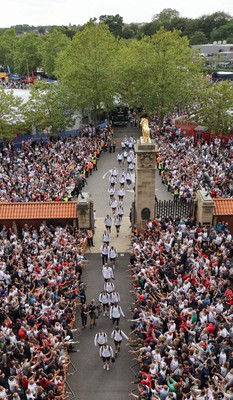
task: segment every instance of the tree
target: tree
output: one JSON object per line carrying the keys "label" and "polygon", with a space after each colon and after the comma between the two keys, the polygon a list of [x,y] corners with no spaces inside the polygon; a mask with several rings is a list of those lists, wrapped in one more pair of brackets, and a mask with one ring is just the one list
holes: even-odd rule
{"label": "tree", "polygon": [[199,76],[199,64],[196,60],[191,48],[189,46],[188,39],[180,36],[180,32],[176,31],[170,32],[161,29],[158,33],[151,37],[145,37],[140,41],[132,40],[129,45],[124,47],[121,52],[119,63],[122,67],[120,78],[124,85],[119,86],[121,94],[130,105],[135,106],[142,105],[147,113],[158,113],[161,125],[165,115],[172,110],[178,104],[181,106],[191,103],[195,93],[195,87],[194,82]]}
{"label": "tree", "polygon": [[198,26],[199,26],[198,30],[203,31],[206,36],[208,41],[212,40],[211,39],[211,33],[212,33],[214,29],[218,29],[219,27],[228,23],[232,18],[230,14],[223,12],[218,11],[210,15],[204,15],[198,19]]}
{"label": "tree", "polygon": [[55,83],[49,85],[45,82],[39,82],[32,87],[29,101],[23,106],[25,123],[29,129],[35,128],[36,130],[41,131],[48,129],[52,134],[56,134],[61,131],[65,130],[65,129],[74,125],[75,115],[76,110],[72,98],[65,88]]}
{"label": "tree", "polygon": [[50,77],[54,76],[55,61],[57,57],[58,54],[69,45],[70,41],[66,35],[56,30],[53,30],[50,34],[43,37],[42,40],[41,50],[42,58],[42,63],[41,65],[46,72],[46,74]]}
{"label": "tree", "polygon": [[197,122],[206,126],[211,130],[214,130],[216,134],[223,133],[227,133],[232,132],[233,120],[233,111],[232,107],[233,103],[233,83],[224,81],[216,83],[210,83],[204,86],[204,90],[201,90],[199,98],[199,109],[195,111],[194,118]]}
{"label": "tree", "polygon": [[101,15],[99,18],[99,22],[108,25],[109,29],[110,32],[116,37],[122,37],[123,25],[123,18],[118,14],[114,15]]}
{"label": "tree", "polygon": [[180,17],[180,13],[177,10],[169,8],[164,8],[159,14],[155,14],[152,18],[153,21],[156,20],[160,22],[163,26],[167,24],[168,21],[169,23],[172,19],[176,19]]}
{"label": "tree", "polygon": [[116,79],[117,75],[116,57],[118,51],[119,45],[116,39],[109,31],[108,27],[104,24],[97,24],[93,21],[90,21],[81,32],[77,33],[70,44],[59,56],[56,65],[56,74],[63,83],[70,88],[73,98],[79,110],[84,109],[92,111],[94,124],[97,123],[99,113],[102,108],[106,109],[112,107],[114,96],[117,90],[116,83]]}
{"label": "tree", "polygon": [[7,65],[9,65],[13,71],[14,67],[14,53],[16,48],[17,42],[16,34],[14,29],[11,28],[6,30],[1,34],[0,39],[0,64],[3,65],[3,66],[6,71]]}
{"label": "tree", "polygon": [[42,59],[40,50],[41,46],[41,37],[35,33],[31,32],[19,37],[17,40],[17,47],[14,53],[14,61],[15,69],[20,73],[25,74],[29,74],[32,70],[36,70],[36,68],[41,66]]}
{"label": "tree", "polygon": [[0,138],[10,138],[15,135],[15,134],[22,122],[22,115],[21,111],[22,101],[19,97],[15,97],[12,91],[7,91],[0,87]]}
{"label": "tree", "polygon": [[207,43],[207,39],[204,33],[199,31],[195,32],[190,38],[190,45],[200,45],[205,44]]}
{"label": "tree", "polygon": [[233,38],[233,20],[218,28],[213,30],[211,35],[212,41],[220,41],[225,40],[229,43],[231,43],[231,38]]}
{"label": "tree", "polygon": [[129,24],[124,24],[122,34],[122,38],[127,39],[131,39],[136,37],[139,30],[139,28],[137,24],[133,23]]}

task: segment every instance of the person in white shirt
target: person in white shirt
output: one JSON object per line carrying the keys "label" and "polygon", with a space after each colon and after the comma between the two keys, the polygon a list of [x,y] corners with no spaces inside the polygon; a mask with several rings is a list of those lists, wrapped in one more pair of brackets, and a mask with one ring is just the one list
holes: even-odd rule
{"label": "person in white shirt", "polygon": [[111,246],[109,250],[108,257],[110,259],[112,266],[113,269],[115,269],[116,261],[117,256],[118,258],[118,254],[117,249],[112,246]]}
{"label": "person in white shirt", "polygon": [[117,158],[118,164],[121,165],[123,160],[123,154],[122,153],[118,153]]}
{"label": "person in white shirt", "polygon": [[119,326],[120,317],[123,316],[124,319],[125,317],[125,316],[121,307],[122,306],[118,306],[120,305],[116,303],[110,307],[110,319],[112,319],[112,322],[114,325],[116,321],[116,326]]}
{"label": "person in white shirt", "polygon": [[119,329],[118,325],[112,332],[111,334],[111,338],[114,340],[115,348],[115,357],[117,357],[119,352],[120,352],[120,348],[123,338],[123,337],[128,340],[129,339],[123,331]]}
{"label": "person in white shirt", "polygon": [[95,346],[99,345],[99,347],[106,343],[107,341],[107,336],[106,332],[102,331],[104,330],[99,330],[98,334],[97,332],[94,338],[94,344]]}
{"label": "person in white shirt", "polygon": [[126,180],[125,174],[124,171],[119,179],[120,187],[120,188],[124,188],[124,187]]}
{"label": "person in white shirt", "polygon": [[104,290],[108,292],[107,293],[111,294],[115,289],[115,286],[113,282],[109,280],[110,281],[105,282],[104,285]]}
{"label": "person in white shirt", "polygon": [[103,316],[108,316],[110,301],[110,294],[105,290],[104,290],[100,293],[99,297],[99,301],[102,305],[103,311]]}
{"label": "person in white shirt", "polygon": [[113,290],[111,294],[110,295],[110,301],[111,305],[115,305],[113,304],[118,303],[120,302],[120,294],[114,290]]}
{"label": "person in white shirt", "polygon": [[113,269],[109,266],[106,263],[104,266],[103,264],[102,270],[102,274],[105,281],[106,282],[111,279],[114,279]]}
{"label": "person in white shirt", "polygon": [[100,249],[101,251],[102,260],[102,264],[103,266],[107,263],[108,259],[109,247],[105,242],[101,247]]}
{"label": "person in white shirt", "polygon": [[116,179],[112,174],[109,178],[110,186],[113,187],[114,187],[116,182]]}
{"label": "person in white shirt", "polygon": [[108,190],[109,198],[110,196],[110,201],[114,198],[115,192],[115,187],[110,187]]}
{"label": "person in white shirt", "polygon": [[116,199],[115,198],[114,196],[110,201],[109,204],[112,210],[113,215],[115,215],[116,209],[118,205],[118,203]]}
{"label": "person in white shirt", "polygon": [[106,229],[107,233],[111,233],[112,220],[111,216],[110,216],[107,214],[104,220],[104,222]]}
{"label": "person in white shirt", "polygon": [[106,343],[105,343],[101,346],[99,350],[99,354],[102,359],[103,363],[103,369],[109,370],[110,359],[113,358],[114,355],[112,347],[108,345],[107,341]]}
{"label": "person in white shirt", "polygon": [[112,170],[111,174],[115,177],[119,176],[118,175],[118,169],[114,167]]}
{"label": "person in white shirt", "polygon": [[123,201],[125,194],[125,189],[124,188],[120,188],[117,192],[118,198],[120,203],[120,201]]}
{"label": "person in white shirt", "polygon": [[116,211],[118,216],[121,221],[124,214],[124,209],[122,205],[120,203],[119,206],[118,206]]}
{"label": "person in white shirt", "polygon": [[129,169],[126,174],[126,180],[127,186],[129,189],[130,184],[131,186],[132,180],[131,171],[130,173]]}
{"label": "person in white shirt", "polygon": [[106,244],[108,246],[111,241],[111,236],[109,232],[106,231],[108,230],[105,230],[102,236],[102,240],[103,244]]}
{"label": "person in white shirt", "polygon": [[121,225],[121,221],[118,215],[116,215],[114,219],[114,225],[116,229],[117,237],[119,236],[120,229]]}

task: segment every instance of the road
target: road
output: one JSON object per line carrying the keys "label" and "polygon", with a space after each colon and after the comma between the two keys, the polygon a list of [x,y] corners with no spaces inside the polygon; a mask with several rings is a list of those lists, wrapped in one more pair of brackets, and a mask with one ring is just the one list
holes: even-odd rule
{"label": "road", "polygon": [[[75,334],[75,339],[77,338],[81,343],[77,345],[80,353],[71,353],[71,364],[68,372],[72,373],[68,378],[68,390],[74,394],[69,397],[79,400],[126,400],[133,386],[130,382],[134,379],[134,375],[130,368],[133,363],[132,356],[128,351],[128,347],[123,343],[120,356],[112,366],[111,364],[110,371],[103,370],[102,363],[98,354],[98,349],[94,347],[94,336],[100,327],[110,336],[112,329],[112,325],[110,319],[101,315],[97,322],[97,326],[92,330],[88,328],[82,330],[80,335]],[[88,248],[86,255],[89,262],[84,272],[82,280],[87,284],[87,304],[93,298],[97,301],[103,286],[103,279],[101,273],[101,258],[100,254],[101,238],[104,228],[103,220],[106,214],[110,213],[109,198],[107,191],[109,187],[109,180],[110,170],[114,167],[119,168],[117,164],[117,154],[121,149],[121,142],[125,135],[139,138],[140,134],[139,128],[114,128],[114,138],[117,145],[115,153],[107,153],[102,154],[98,166],[98,171],[88,178],[88,186],[84,189],[91,194],[97,214],[96,229],[94,240],[95,247]],[[132,305],[132,299],[130,296],[131,284],[129,274],[127,270],[129,258],[130,241],[129,214],[131,205],[134,197],[133,185],[126,193],[124,201],[125,215],[119,237],[117,237],[115,232],[112,233],[112,245],[117,247],[119,255],[115,272],[115,280],[116,290],[121,294],[121,306],[126,315],[126,319],[122,320],[119,327],[128,335],[130,332],[130,323],[126,320],[131,317],[131,313],[129,309]],[[171,195],[162,184],[160,178],[156,173],[156,195],[158,199],[171,199]],[[77,311],[76,326],[81,327],[79,311]],[[109,344],[114,345],[111,339]],[[121,170],[126,167],[122,166]]]}

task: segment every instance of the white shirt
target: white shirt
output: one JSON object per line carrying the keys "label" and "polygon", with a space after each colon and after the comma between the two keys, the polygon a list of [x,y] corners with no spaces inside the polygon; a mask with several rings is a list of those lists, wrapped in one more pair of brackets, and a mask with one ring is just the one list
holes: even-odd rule
{"label": "white shirt", "polygon": [[113,305],[112,307],[111,305],[110,312],[110,319],[115,318],[120,318],[121,314],[124,317],[125,316],[122,309],[119,305]]}
{"label": "white shirt", "polygon": [[102,270],[102,274],[105,280],[106,279],[110,279],[114,278],[113,271],[111,267],[107,266],[103,266]]}
{"label": "white shirt", "polygon": [[100,357],[113,357],[113,350],[111,346],[101,346],[99,352]]}
{"label": "white shirt", "polygon": [[99,332],[101,333],[97,333],[95,336],[94,341],[95,346],[97,346],[97,344],[100,345],[102,345],[107,342],[107,334],[104,332]]}
{"label": "white shirt", "polygon": [[123,331],[119,329],[120,330],[113,330],[111,334],[111,338],[114,340],[119,342],[122,341],[123,337],[126,339],[128,339],[128,338]]}
{"label": "white shirt", "polygon": [[110,248],[109,250],[108,257],[111,258],[116,258],[117,256],[117,250],[114,248]]}
{"label": "white shirt", "polygon": [[100,293],[99,297],[99,301],[103,304],[106,304],[110,303],[110,297],[109,293]]}

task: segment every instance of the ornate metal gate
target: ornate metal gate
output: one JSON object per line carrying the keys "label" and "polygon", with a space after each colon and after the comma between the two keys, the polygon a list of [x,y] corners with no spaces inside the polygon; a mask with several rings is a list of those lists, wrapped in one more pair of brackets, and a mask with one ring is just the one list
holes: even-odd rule
{"label": "ornate metal gate", "polygon": [[160,200],[159,201],[155,203],[155,217],[159,215],[162,218],[166,218],[170,217],[174,220],[178,218],[186,218],[194,216],[195,207],[195,203],[194,201],[186,202],[182,200]]}

